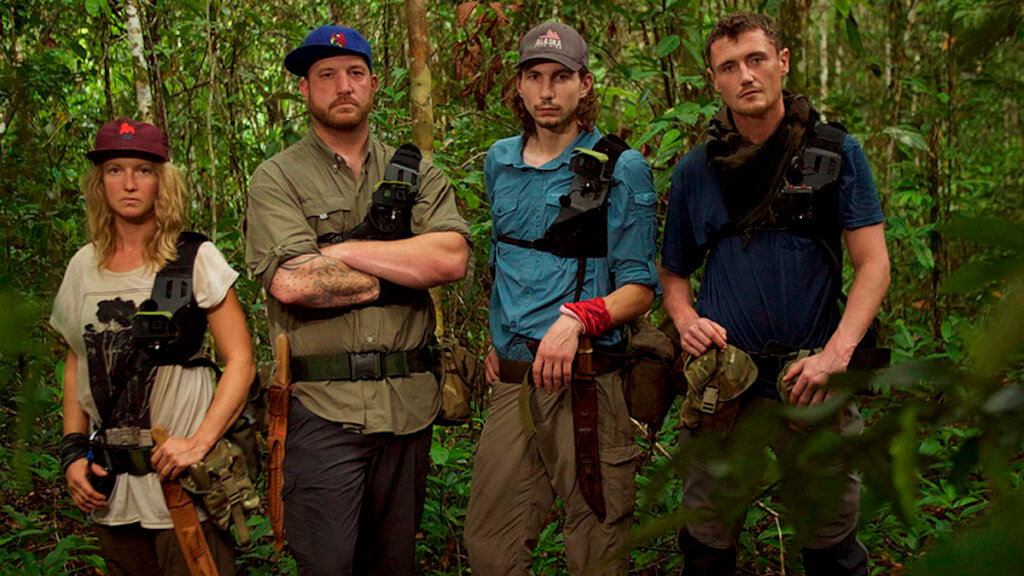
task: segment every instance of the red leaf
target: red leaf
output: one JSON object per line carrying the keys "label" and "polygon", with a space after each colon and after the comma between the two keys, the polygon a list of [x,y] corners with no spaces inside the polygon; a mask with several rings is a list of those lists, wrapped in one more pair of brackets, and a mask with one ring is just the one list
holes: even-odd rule
{"label": "red leaf", "polygon": [[456,7],[456,14],[457,20],[460,27],[464,27],[474,8],[480,3],[476,1],[466,1]]}
{"label": "red leaf", "polygon": [[509,23],[509,18],[505,15],[502,4],[498,2],[492,2],[488,5],[494,10],[497,15],[497,19],[501,24],[506,25]]}

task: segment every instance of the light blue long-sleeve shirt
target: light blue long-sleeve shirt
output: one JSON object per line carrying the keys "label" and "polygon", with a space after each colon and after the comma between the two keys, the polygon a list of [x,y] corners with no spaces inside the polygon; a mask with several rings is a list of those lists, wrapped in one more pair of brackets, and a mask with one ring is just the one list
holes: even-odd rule
{"label": "light blue long-sleeve shirt", "polygon": [[[497,141],[488,151],[485,162],[485,183],[492,211],[491,249],[489,262],[494,280],[490,304],[490,325],[492,341],[500,357],[513,360],[531,361],[533,357],[526,345],[531,341],[539,341],[559,316],[559,306],[573,300],[576,283],[577,260],[497,241],[498,234],[524,240],[535,240],[541,237],[560,211],[559,198],[568,193],[574,174],[568,168],[575,148],[593,148],[602,137],[595,131],[582,133],[557,157],[540,167],[529,166],[522,159],[523,135]],[[655,261],[656,239],[656,195],[650,168],[639,151],[627,150],[618,159],[613,175],[614,183],[609,193],[607,257],[587,259],[581,300],[604,296],[627,284],[637,284],[659,289]],[[599,345],[613,345],[621,340],[620,330],[612,330],[595,341]]]}

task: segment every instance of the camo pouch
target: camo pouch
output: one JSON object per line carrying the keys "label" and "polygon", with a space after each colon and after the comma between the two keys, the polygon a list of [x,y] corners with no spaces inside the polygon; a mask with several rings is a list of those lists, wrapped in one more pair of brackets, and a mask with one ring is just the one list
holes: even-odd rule
{"label": "camo pouch", "polygon": [[481,375],[479,360],[464,347],[455,344],[442,346],[438,359],[441,364],[438,371],[441,389],[441,408],[436,420],[436,424],[452,426],[464,424],[470,420],[471,414],[471,399],[472,391]]}
{"label": "camo pouch", "polygon": [[225,438],[221,438],[201,461],[191,466],[181,478],[181,483],[185,490],[199,498],[211,521],[218,528],[227,531],[231,524],[235,525],[239,544],[243,547],[250,545],[251,539],[246,522],[246,514],[259,506],[259,497],[247,472],[243,450]]}
{"label": "camo pouch", "polygon": [[711,430],[728,434],[734,427],[739,408],[739,398],[757,379],[757,367],[747,353],[731,345],[724,350],[713,348],[698,357],[684,355],[677,361],[674,374],[678,385],[686,390],[681,416],[682,425],[691,430]]}

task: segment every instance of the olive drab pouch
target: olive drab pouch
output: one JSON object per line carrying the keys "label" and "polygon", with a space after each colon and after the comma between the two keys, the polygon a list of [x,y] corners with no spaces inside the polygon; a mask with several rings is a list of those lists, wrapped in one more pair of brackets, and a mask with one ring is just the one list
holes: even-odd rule
{"label": "olive drab pouch", "polygon": [[[792,359],[786,362],[777,377],[776,384],[776,389],[781,399],[784,404],[791,404],[790,399],[790,394],[797,381],[796,377],[787,382],[782,379],[794,364],[799,361],[810,356],[821,352],[823,348],[818,348],[813,350],[802,349],[793,355]],[[839,416],[830,422],[824,420],[818,424],[814,424],[794,418],[789,418],[788,422],[790,429],[798,431],[807,431],[817,427],[828,427],[839,430],[841,422]]]}
{"label": "olive drab pouch", "polygon": [[203,506],[214,525],[227,532],[231,524],[235,525],[239,544],[244,547],[250,545],[251,539],[246,522],[246,514],[259,506],[259,497],[246,470],[245,457],[241,449],[225,438],[221,438],[201,461],[191,466],[181,478],[181,484],[189,493],[200,498]]}
{"label": "olive drab pouch", "polygon": [[630,415],[635,419],[651,426],[660,427],[676,395],[676,388],[671,385],[671,375],[675,352],[670,338],[660,329],[653,326],[647,316],[636,320],[630,324],[627,333],[628,340],[629,370],[625,385],[626,400]]}
{"label": "olive drab pouch", "polygon": [[747,353],[731,345],[724,350],[713,348],[698,357],[682,355],[676,365],[676,377],[685,380],[686,392],[681,417],[684,426],[692,430],[712,430],[728,434],[734,426],[739,407],[738,400],[742,393],[749,389],[757,377],[757,367]]}
{"label": "olive drab pouch", "polygon": [[471,416],[471,397],[481,373],[479,360],[463,346],[455,345],[441,345],[438,359],[441,365],[438,370],[441,390],[441,407],[435,423],[442,425],[459,425],[467,423]]}
{"label": "olive drab pouch", "polygon": [[820,348],[814,351],[805,349],[800,351],[793,356],[791,360],[787,361],[777,376],[776,383],[776,389],[782,401],[787,404],[790,404],[789,397],[792,389],[796,383],[796,377],[787,382],[782,379],[794,364],[798,361],[817,353],[823,350]]}

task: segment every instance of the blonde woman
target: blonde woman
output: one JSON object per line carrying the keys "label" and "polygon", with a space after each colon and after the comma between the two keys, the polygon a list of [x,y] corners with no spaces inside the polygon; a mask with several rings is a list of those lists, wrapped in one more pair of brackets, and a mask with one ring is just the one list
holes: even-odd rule
{"label": "blonde woman", "polygon": [[[83,182],[91,242],[78,251],[68,265],[50,320],[69,345],[64,374],[62,462],[71,496],[79,509],[92,515],[108,574],[151,576],[188,573],[160,487],[161,479],[174,478],[203,457],[239,416],[254,374],[253,353],[243,311],[233,285],[237,275],[214,245],[195,234],[182,233],[184,214],[184,187],[179,170],[168,161],[167,137],[154,125],[122,118],[101,126],[88,158],[94,163]],[[190,275],[191,298],[175,312],[137,316],[141,306],[154,295],[154,283],[161,268],[194,259]],[[205,522],[205,533],[221,576],[234,573],[231,538]],[[197,359],[207,322],[225,369],[215,386],[213,370]],[[158,424],[167,428],[171,439],[154,449],[149,431]]]}

